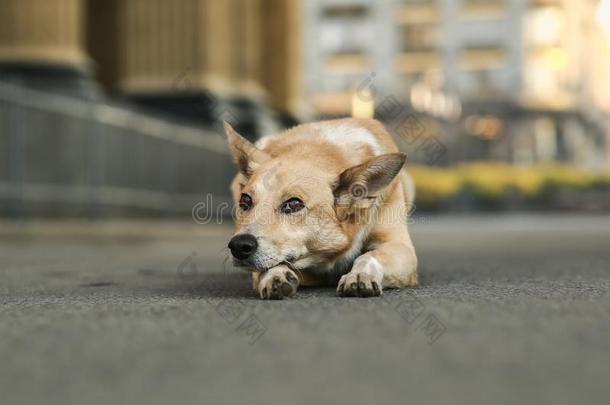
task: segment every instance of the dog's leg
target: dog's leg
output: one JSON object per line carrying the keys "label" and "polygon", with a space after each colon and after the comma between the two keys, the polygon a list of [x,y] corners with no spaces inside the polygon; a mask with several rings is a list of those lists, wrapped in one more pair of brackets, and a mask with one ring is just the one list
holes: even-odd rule
{"label": "dog's leg", "polygon": [[365,297],[382,295],[382,288],[400,288],[418,285],[417,270],[417,260],[413,246],[408,235],[401,232],[401,238],[394,238],[387,241],[375,243],[369,251],[356,259],[350,272],[341,277],[337,289],[338,295],[345,297],[354,296]]}
{"label": "dog's leg", "polygon": [[262,273],[258,271],[253,271],[252,274],[252,286],[254,290],[258,291],[258,285],[260,281],[260,278]]}
{"label": "dog's leg", "polygon": [[296,293],[299,284],[299,280],[296,274],[291,269],[284,265],[280,265],[270,269],[263,273],[254,273],[258,275],[253,277],[253,283],[259,283],[254,287],[262,299],[281,299],[292,296]]}

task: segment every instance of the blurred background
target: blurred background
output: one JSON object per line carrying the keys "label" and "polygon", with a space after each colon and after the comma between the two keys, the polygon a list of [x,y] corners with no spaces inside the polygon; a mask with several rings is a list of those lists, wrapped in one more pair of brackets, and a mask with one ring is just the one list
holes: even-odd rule
{"label": "blurred background", "polygon": [[610,211],[610,1],[604,0],[71,0],[1,0],[0,5],[0,216],[8,218],[64,217],[171,217],[188,215],[199,201],[213,209],[229,202],[228,185],[235,171],[228,155],[220,123],[227,120],[251,140],[301,122],[344,116],[374,117],[383,121],[405,153],[418,186],[417,211],[453,212],[487,210],[510,211],[520,210]]}

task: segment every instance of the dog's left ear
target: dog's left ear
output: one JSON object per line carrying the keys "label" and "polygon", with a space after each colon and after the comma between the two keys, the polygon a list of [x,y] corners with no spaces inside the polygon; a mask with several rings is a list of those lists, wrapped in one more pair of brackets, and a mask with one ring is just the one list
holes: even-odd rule
{"label": "dog's left ear", "polygon": [[224,128],[228,141],[229,148],[234,161],[238,166],[241,173],[247,177],[249,177],[256,168],[259,165],[270,159],[270,156],[266,153],[259,149],[252,143],[237,133],[230,124],[225,121],[224,124]]}
{"label": "dog's left ear", "polygon": [[372,202],[390,183],[401,170],[406,160],[406,155],[402,153],[393,153],[377,156],[362,164],[349,168],[342,172],[337,181],[334,189],[334,193],[336,204],[345,208],[354,206],[357,202],[358,207],[368,207]]}

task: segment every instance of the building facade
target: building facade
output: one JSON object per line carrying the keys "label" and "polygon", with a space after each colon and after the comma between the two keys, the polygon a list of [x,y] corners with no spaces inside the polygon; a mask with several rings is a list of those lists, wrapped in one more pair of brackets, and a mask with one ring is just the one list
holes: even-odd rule
{"label": "building facade", "polygon": [[304,31],[303,35],[304,83],[309,104],[303,111],[324,116],[351,114],[361,84],[367,84],[376,95],[377,108],[389,97],[394,98],[412,113],[421,113],[421,125],[447,146],[446,162],[476,159],[502,160],[524,165],[550,161],[566,161],[581,165],[601,166],[608,163],[608,123],[610,76],[604,73],[610,68],[610,52],[608,37],[595,19],[596,0],[318,0],[304,3]]}
{"label": "building facade", "polygon": [[[274,117],[280,116],[280,125],[322,117],[350,115],[372,116],[374,112],[388,122],[387,105],[396,104],[417,118],[418,138],[434,138],[448,150],[441,162],[450,163],[464,160],[495,159],[524,165],[555,160],[595,166],[608,164],[608,112],[610,108],[610,52],[608,37],[594,18],[598,0],[128,0],[3,0],[0,4],[0,79],[91,100],[103,99],[108,95],[160,114],[207,125],[227,119],[252,138],[279,128]],[[412,150],[419,143],[409,140],[404,143]]]}

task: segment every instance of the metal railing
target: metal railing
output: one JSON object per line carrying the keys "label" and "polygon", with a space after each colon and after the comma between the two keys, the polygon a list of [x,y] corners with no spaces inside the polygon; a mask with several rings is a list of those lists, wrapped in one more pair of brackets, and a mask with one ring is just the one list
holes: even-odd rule
{"label": "metal railing", "polygon": [[188,212],[206,192],[216,196],[215,203],[228,201],[228,185],[234,172],[223,136],[212,131],[166,121],[141,113],[101,103],[93,103],[33,90],[0,82],[0,215],[19,217],[39,215],[96,216],[111,214],[167,214]]}

